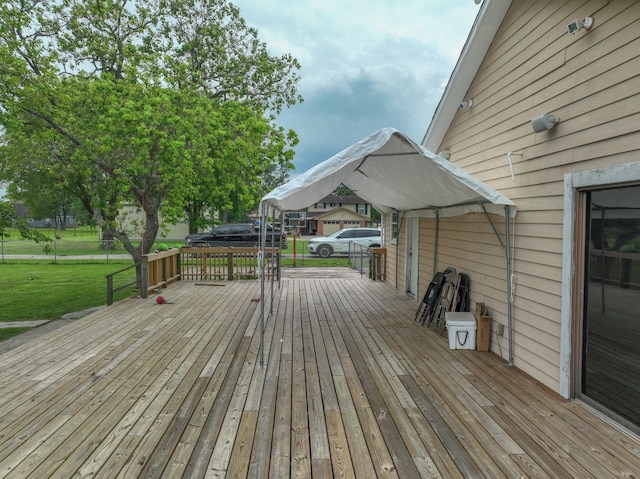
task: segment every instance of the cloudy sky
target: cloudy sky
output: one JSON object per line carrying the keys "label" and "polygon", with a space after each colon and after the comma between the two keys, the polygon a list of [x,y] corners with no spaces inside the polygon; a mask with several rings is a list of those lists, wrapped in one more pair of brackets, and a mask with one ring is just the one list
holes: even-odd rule
{"label": "cloudy sky", "polygon": [[277,121],[280,126],[297,131],[300,141],[296,149],[294,175],[305,171],[381,128],[395,127],[420,144],[480,7],[472,0],[317,0],[231,0],[240,10],[241,14],[250,25],[258,29],[260,39],[265,42],[273,54],[291,53],[301,64],[299,90],[305,101],[283,112]]}
{"label": "cloudy sky", "polygon": [[273,54],[291,53],[301,64],[299,90],[305,101],[283,112],[277,123],[298,133],[300,142],[296,148],[295,173],[301,173],[381,128],[395,127],[420,144],[480,7],[471,0],[301,0],[232,0],[248,24],[258,29],[260,39],[265,42]]}

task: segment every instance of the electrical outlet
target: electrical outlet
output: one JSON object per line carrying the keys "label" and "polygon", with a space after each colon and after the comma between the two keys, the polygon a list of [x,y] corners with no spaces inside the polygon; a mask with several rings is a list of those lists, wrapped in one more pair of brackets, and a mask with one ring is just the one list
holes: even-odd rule
{"label": "electrical outlet", "polygon": [[500,337],[504,335],[504,326],[502,323],[498,323],[496,329],[496,335]]}

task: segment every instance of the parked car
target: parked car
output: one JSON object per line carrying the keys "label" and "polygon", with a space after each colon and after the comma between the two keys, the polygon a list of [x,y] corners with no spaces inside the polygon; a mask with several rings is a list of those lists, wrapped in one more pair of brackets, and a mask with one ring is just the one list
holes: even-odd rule
{"label": "parked car", "polygon": [[[236,247],[249,247],[260,246],[261,242],[260,237],[261,231],[259,226],[248,223],[239,223],[237,224],[223,224],[207,232],[188,235],[185,239],[186,246],[213,246]],[[287,234],[278,228],[274,228],[270,223],[267,227],[266,243],[268,247],[272,246],[274,236],[276,242],[275,246],[281,249],[287,249]]]}
{"label": "parked car", "polygon": [[329,257],[334,253],[349,253],[351,242],[367,247],[380,247],[381,241],[381,228],[345,228],[325,237],[319,237],[310,239],[307,247],[310,253],[325,258]]}

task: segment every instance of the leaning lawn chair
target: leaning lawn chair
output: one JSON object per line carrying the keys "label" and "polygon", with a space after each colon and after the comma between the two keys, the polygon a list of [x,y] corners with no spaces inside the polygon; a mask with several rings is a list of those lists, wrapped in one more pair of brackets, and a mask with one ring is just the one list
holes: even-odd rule
{"label": "leaning lawn chair", "polygon": [[420,319],[422,325],[426,324],[425,323],[432,314],[439,298],[443,283],[444,283],[444,274],[441,272],[436,272],[428,287],[416,313],[414,320]]}
{"label": "leaning lawn chair", "polygon": [[454,268],[448,267],[444,273],[445,279],[439,301],[435,310],[433,316],[429,322],[428,326],[442,334],[446,327],[445,316],[446,312],[453,311],[456,305],[458,288],[460,280],[460,276]]}

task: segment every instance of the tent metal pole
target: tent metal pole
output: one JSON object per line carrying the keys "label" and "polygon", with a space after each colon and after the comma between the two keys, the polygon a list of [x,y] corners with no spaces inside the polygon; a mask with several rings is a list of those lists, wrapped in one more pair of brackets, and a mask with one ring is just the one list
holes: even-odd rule
{"label": "tent metal pole", "polygon": [[260,303],[261,307],[260,320],[260,350],[259,359],[260,367],[264,367],[264,341],[265,307],[265,294],[264,296],[265,287],[264,283],[265,279],[265,260],[266,238],[266,230],[267,232],[265,217],[266,219],[266,204],[263,204],[261,210],[261,223],[260,227],[261,231],[260,240],[261,238],[260,253],[260,263],[261,273],[260,277],[261,299]]}
{"label": "tent metal pole", "polygon": [[440,217],[439,213],[439,209],[436,209],[435,212],[436,225],[435,230],[434,256],[433,261],[433,267],[432,276],[436,275],[437,269],[438,246],[439,244],[439,221]]}
{"label": "tent metal pole", "polygon": [[505,250],[506,260],[507,288],[507,306],[508,328],[509,353],[508,364],[512,366],[514,365],[513,356],[513,330],[512,307],[512,282],[511,259],[511,245],[510,222],[510,207],[505,204],[505,220],[506,242]]}
{"label": "tent metal pole", "polygon": [[395,247],[396,251],[395,258],[395,288],[398,289],[398,283],[399,279],[398,275],[399,271],[399,246],[401,235],[401,230],[405,219],[406,211],[405,215],[401,215],[399,211],[395,210],[398,216],[397,229],[397,234]]}
{"label": "tent metal pole", "polygon": [[[501,236],[485,207],[483,203],[482,208],[486,217],[490,224],[502,248],[505,253],[505,256],[508,256],[508,245],[503,241]],[[508,222],[507,225],[507,243],[509,238],[508,235]],[[505,208],[508,209],[508,205],[505,205]]]}
{"label": "tent metal pole", "polygon": [[511,253],[510,215],[510,209],[509,205],[505,205],[505,227],[506,243],[502,238],[483,203],[482,208],[504,252],[506,260],[506,278],[507,308],[508,349],[508,364],[513,366],[513,329],[512,306],[512,290]]}
{"label": "tent metal pole", "polygon": [[[400,232],[400,213],[396,211],[397,217],[397,221],[396,226],[397,230],[396,232],[395,255],[395,289],[398,289],[398,279],[399,249],[399,245],[398,247]],[[391,223],[393,220],[393,215],[391,218]]]}
{"label": "tent metal pole", "polygon": [[269,266],[270,280],[270,310],[269,315],[271,316],[273,313],[274,291],[274,273],[275,251],[275,215],[276,211],[274,209],[273,214],[272,234],[271,241],[272,244],[271,249],[271,254]]}

